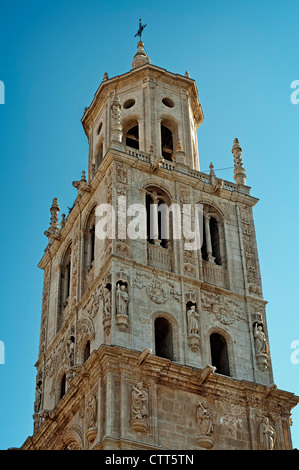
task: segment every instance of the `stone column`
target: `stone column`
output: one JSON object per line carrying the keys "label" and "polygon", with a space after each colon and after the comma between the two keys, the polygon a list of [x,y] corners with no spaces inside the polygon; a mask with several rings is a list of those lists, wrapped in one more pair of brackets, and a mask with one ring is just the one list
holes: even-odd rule
{"label": "stone column", "polygon": [[151,217],[150,216],[151,229],[150,233],[151,233],[155,245],[160,246],[161,242],[159,239],[159,234],[158,215],[158,199],[155,199],[152,201],[150,213]]}
{"label": "stone column", "polygon": [[225,246],[224,232],[224,228],[222,224],[218,223],[219,244],[220,248],[220,253],[221,263],[223,267],[226,267],[227,265],[226,255]]}
{"label": "stone column", "polygon": [[206,242],[206,246],[208,258],[209,263],[210,262],[214,262],[215,258],[212,255],[212,247],[210,231],[210,217],[209,217],[206,215],[205,214],[204,221],[205,228]]}
{"label": "stone column", "polygon": [[119,97],[115,94],[111,107],[111,142],[117,144],[118,147],[121,143],[122,141],[122,133],[123,135],[122,127],[120,119],[121,111],[121,106]]}

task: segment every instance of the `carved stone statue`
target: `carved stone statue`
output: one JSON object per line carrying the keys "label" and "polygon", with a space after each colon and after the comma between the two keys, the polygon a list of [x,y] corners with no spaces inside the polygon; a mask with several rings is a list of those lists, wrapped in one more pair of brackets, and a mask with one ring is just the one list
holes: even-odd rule
{"label": "carved stone statue", "polygon": [[264,353],[267,354],[268,352],[268,346],[265,334],[263,331],[262,325],[258,325],[256,322],[254,329],[255,346],[256,354]]}
{"label": "carved stone statue", "polygon": [[261,448],[265,450],[273,450],[274,448],[276,434],[274,429],[272,425],[270,424],[269,419],[268,417],[264,417],[262,423],[260,424],[259,431],[259,436]]}
{"label": "carved stone statue", "polygon": [[67,344],[67,348],[69,364],[70,367],[74,366],[74,355],[75,343],[73,337],[72,337],[68,339]]}
{"label": "carved stone statue", "polygon": [[187,314],[188,336],[188,342],[190,349],[194,352],[198,352],[200,347],[199,326],[199,315],[197,311],[195,309],[195,304],[192,304],[188,310],[187,309]]}
{"label": "carved stone statue", "polygon": [[126,331],[128,328],[128,306],[129,298],[128,293],[127,293],[125,284],[123,284],[117,283],[116,296],[116,316],[117,324],[121,332],[122,331]]}
{"label": "carved stone statue", "polygon": [[143,387],[142,382],[138,382],[136,386],[133,386],[131,397],[131,419],[130,421],[132,429],[135,431],[143,433],[147,432],[148,427],[146,421],[149,415],[149,410],[148,395],[146,391]]}
{"label": "carved stone statue", "polygon": [[87,428],[89,428],[94,427],[96,423],[96,419],[97,405],[96,399],[94,395],[90,395],[87,400],[86,413],[86,420]]}
{"label": "carved stone statue", "polygon": [[197,311],[195,310],[195,306],[193,303],[193,306],[192,304],[187,312],[188,328],[188,335],[192,335],[195,334],[199,335],[199,315]]}
{"label": "carved stone statue", "polygon": [[117,286],[116,297],[116,313],[119,314],[127,315],[128,305],[128,295],[126,291],[126,286],[123,284],[120,285],[118,282]]}
{"label": "carved stone statue", "polygon": [[199,401],[196,416],[199,431],[198,444],[204,448],[209,449],[213,446],[213,442],[211,436],[213,432],[213,425],[211,412],[208,408],[207,404]]}
{"label": "carved stone statue", "polygon": [[269,348],[265,333],[264,333],[263,329],[262,324],[258,324],[257,321],[254,325],[254,333],[253,331],[254,338],[255,350],[257,363],[260,369],[264,370],[267,369],[269,360]]}
{"label": "carved stone statue", "polygon": [[34,411],[34,413],[38,413],[40,411],[41,403],[42,391],[41,386],[41,382],[38,382],[36,385],[35,394]]}
{"label": "carved stone statue", "polygon": [[97,432],[97,401],[95,396],[94,395],[90,395],[87,400],[86,411],[86,425],[87,429],[86,436],[89,442],[91,442],[95,439]]}

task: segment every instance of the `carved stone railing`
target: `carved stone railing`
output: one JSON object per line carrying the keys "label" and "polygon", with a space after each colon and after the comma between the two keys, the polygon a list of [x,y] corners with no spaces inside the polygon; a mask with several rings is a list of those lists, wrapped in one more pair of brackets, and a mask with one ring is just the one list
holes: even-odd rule
{"label": "carved stone railing", "polygon": [[148,153],[143,152],[139,150],[126,146],[125,149],[125,153],[129,155],[139,159],[140,160],[150,163],[150,154]]}
{"label": "carved stone railing", "polygon": [[203,275],[203,281],[216,286],[224,288],[227,288],[227,269],[223,267],[210,262],[204,261],[203,259],[202,263]]}
{"label": "carved stone railing", "polygon": [[161,168],[162,168],[173,171],[174,169],[175,171],[175,163],[167,160],[163,160],[165,161],[161,164]]}
{"label": "carved stone railing", "polygon": [[196,178],[205,183],[211,184],[211,179],[210,175],[208,175],[199,171],[192,169],[189,168],[189,175]]}
{"label": "carved stone railing", "polygon": [[[138,159],[145,162],[150,163],[153,158],[150,153],[148,153],[126,146],[124,148],[125,153]],[[246,194],[250,194],[250,188],[246,186],[236,184],[226,180],[218,179],[223,182],[221,188],[222,189],[232,192],[234,191],[239,192]],[[204,183],[209,184],[213,183],[211,175],[204,173],[194,169],[188,168],[188,174]],[[161,164],[161,168],[171,171],[176,171],[176,166],[175,162],[164,160],[165,161]]]}
{"label": "carved stone railing", "polygon": [[166,248],[161,247],[153,245],[149,243],[147,245],[147,256],[148,264],[152,266],[161,268],[170,271],[172,271],[172,251]]}

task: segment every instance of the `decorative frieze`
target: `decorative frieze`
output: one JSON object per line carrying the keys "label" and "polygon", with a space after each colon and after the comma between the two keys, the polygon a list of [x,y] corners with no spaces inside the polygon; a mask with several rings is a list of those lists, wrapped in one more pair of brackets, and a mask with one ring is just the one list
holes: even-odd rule
{"label": "decorative frieze", "polygon": [[170,300],[174,299],[178,302],[180,302],[182,298],[182,293],[177,290],[176,283],[169,278],[157,275],[153,275],[149,273],[139,272],[137,270],[135,277],[132,282],[133,286],[139,288],[137,289],[142,289],[146,292],[149,299],[156,304],[163,304]]}
{"label": "decorative frieze", "polygon": [[259,284],[260,284],[258,274],[257,262],[255,250],[255,236],[251,218],[248,210],[242,209],[241,211],[242,234],[243,238],[243,244],[247,277],[247,282],[250,286],[249,291],[254,294],[259,295],[261,292]]}
{"label": "decorative frieze", "polygon": [[233,298],[230,298],[223,295],[212,292],[206,291],[202,291],[201,294],[202,305],[203,309],[208,311],[216,317],[221,323],[225,325],[229,325],[233,324],[236,320],[240,320],[247,321],[247,316],[244,310],[244,306],[238,301]]}

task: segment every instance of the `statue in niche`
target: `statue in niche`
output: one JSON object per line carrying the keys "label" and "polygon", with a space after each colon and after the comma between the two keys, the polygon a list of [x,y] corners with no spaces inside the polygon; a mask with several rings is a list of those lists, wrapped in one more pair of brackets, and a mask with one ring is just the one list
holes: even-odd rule
{"label": "statue in niche", "polygon": [[188,330],[188,335],[195,335],[193,334],[199,335],[199,315],[197,311],[195,309],[195,304],[192,304],[188,310],[187,310]]}
{"label": "statue in niche", "polygon": [[254,341],[255,349],[257,364],[260,369],[264,371],[268,368],[269,362],[269,348],[265,333],[264,333],[262,324],[255,322],[254,327],[253,336],[254,334]]}
{"label": "statue in niche", "polygon": [[274,429],[272,425],[270,424],[269,419],[268,417],[264,417],[262,423],[260,424],[259,431],[259,436],[260,442],[262,449],[267,450],[273,450],[274,448],[275,438],[276,434]]}
{"label": "statue in niche", "polygon": [[116,314],[125,315],[127,315],[128,307],[128,294],[126,290],[126,285],[124,284],[117,283],[116,298]]}
{"label": "statue in niche", "polygon": [[129,322],[128,311],[128,307],[129,297],[127,291],[126,284],[124,283],[119,282],[117,283],[116,294],[116,319],[118,327],[120,331],[125,332],[128,330]]}
{"label": "statue in niche", "polygon": [[86,414],[87,428],[93,428],[96,424],[96,418],[97,404],[96,399],[94,395],[90,395],[87,400]]}
{"label": "statue in niche", "polygon": [[73,336],[69,338],[67,342],[67,348],[69,364],[70,367],[74,366],[74,356],[75,344],[75,340]]}
{"label": "statue in niche", "polygon": [[107,284],[104,289],[103,304],[103,322],[104,330],[106,334],[109,334],[111,326],[111,286]]}
{"label": "statue in niche", "polygon": [[256,354],[268,354],[269,350],[267,341],[265,333],[263,332],[263,328],[261,324],[255,323],[254,328],[255,348]]}
{"label": "statue in niche", "polygon": [[143,387],[142,382],[138,382],[136,386],[133,386],[131,397],[131,419],[130,421],[132,429],[135,431],[143,433],[147,432],[148,427],[146,421],[149,415],[149,410],[148,395],[146,391]]}
{"label": "statue in niche", "polygon": [[213,425],[211,412],[208,408],[207,404],[199,401],[196,416],[199,432],[198,443],[202,448],[209,449],[213,446],[213,442],[211,436],[213,432]]}
{"label": "statue in niche", "polygon": [[86,435],[87,439],[90,443],[93,442],[97,434],[97,401],[95,396],[94,395],[90,395],[87,399],[86,412],[86,426],[87,430]]}
{"label": "statue in niche", "polygon": [[38,413],[40,410],[41,405],[42,389],[42,383],[40,380],[36,385],[35,394],[34,411],[34,413]]}
{"label": "statue in niche", "polygon": [[188,344],[191,350],[196,353],[198,352],[200,348],[199,323],[199,315],[197,311],[196,310],[196,304],[192,303],[188,303],[187,306],[187,325],[188,333],[187,331],[188,339]]}
{"label": "statue in niche", "polygon": [[106,288],[105,286],[104,299],[104,317],[106,318],[110,318],[111,316],[111,293],[107,286]]}

